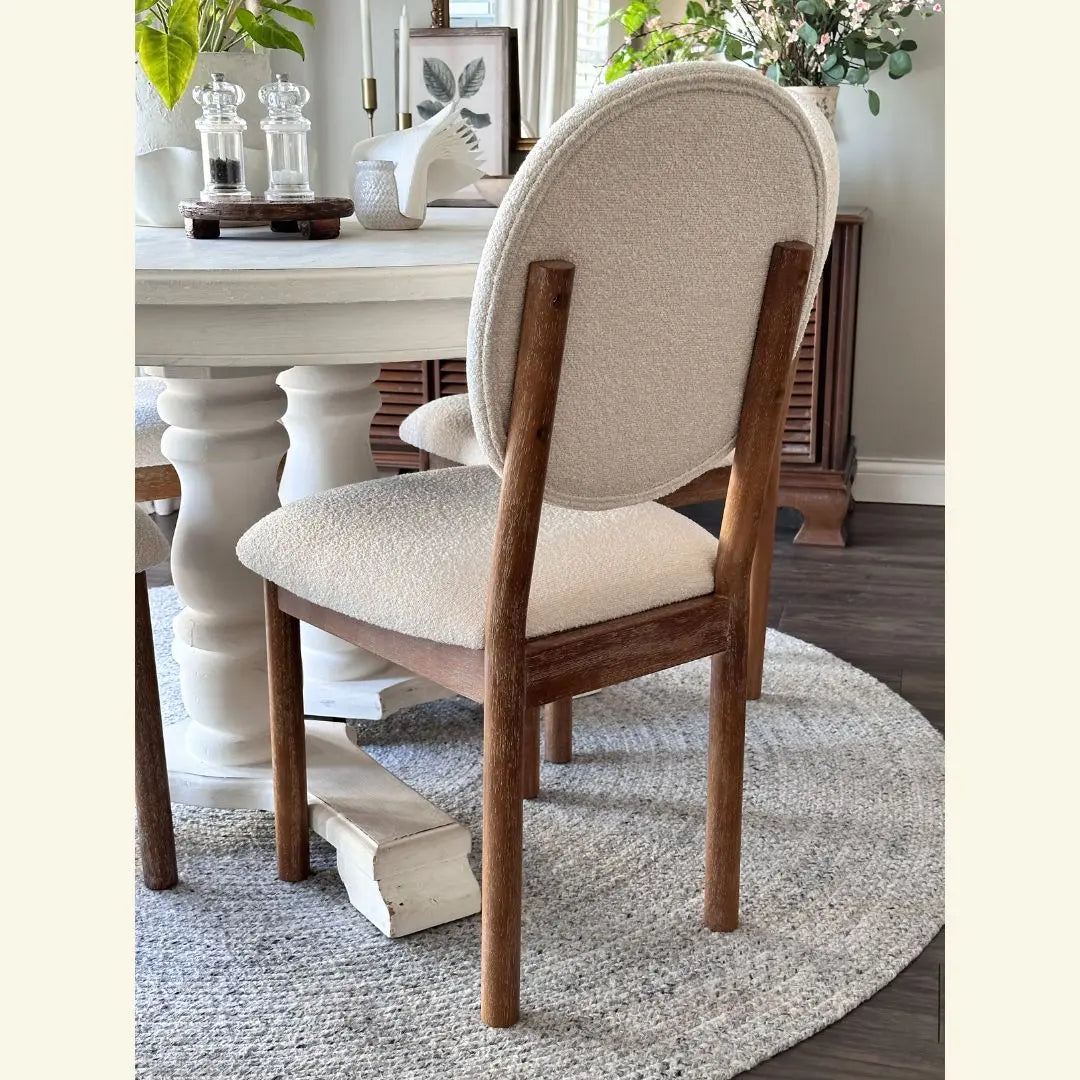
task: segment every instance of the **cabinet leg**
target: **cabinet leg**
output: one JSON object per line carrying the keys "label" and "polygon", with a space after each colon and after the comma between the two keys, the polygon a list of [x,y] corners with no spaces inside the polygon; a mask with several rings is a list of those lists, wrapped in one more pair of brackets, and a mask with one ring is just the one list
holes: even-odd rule
{"label": "cabinet leg", "polygon": [[850,492],[844,489],[815,491],[799,491],[795,497],[781,499],[782,505],[793,507],[803,514],[803,524],[794,539],[794,543],[824,546],[841,547],[846,546],[846,520],[851,504]]}

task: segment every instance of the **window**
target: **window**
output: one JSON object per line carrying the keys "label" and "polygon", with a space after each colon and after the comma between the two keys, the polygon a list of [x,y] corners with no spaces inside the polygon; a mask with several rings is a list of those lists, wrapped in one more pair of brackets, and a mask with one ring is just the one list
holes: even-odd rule
{"label": "window", "polygon": [[450,23],[451,27],[492,26],[496,25],[496,8],[497,0],[453,0],[450,5]]}
{"label": "window", "polygon": [[585,99],[597,86],[602,85],[602,71],[612,50],[610,44],[611,31],[608,25],[598,25],[607,18],[614,6],[610,0],[578,0],[577,54],[576,58],[575,103]]}

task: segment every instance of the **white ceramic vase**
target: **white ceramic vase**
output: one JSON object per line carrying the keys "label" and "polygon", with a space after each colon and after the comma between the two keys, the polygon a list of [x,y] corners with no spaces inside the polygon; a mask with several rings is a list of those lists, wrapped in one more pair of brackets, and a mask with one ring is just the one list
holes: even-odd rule
{"label": "white ceramic vase", "polygon": [[249,124],[245,135],[245,167],[247,188],[260,196],[267,185],[265,138],[258,124],[262,114],[257,95],[259,88],[271,80],[270,56],[266,53],[241,52],[237,53],[200,53],[189,85],[172,110],[168,109],[135,60],[135,200],[136,224],[182,228],[183,221],[176,206],[181,199],[197,198],[203,185],[199,134],[194,124],[201,111],[191,95],[191,89],[207,82],[213,72],[222,72],[228,80],[241,86],[245,92],[245,101],[237,111]]}
{"label": "white ceramic vase", "polygon": [[419,228],[425,217],[414,218],[401,214],[399,206],[399,197],[394,162],[387,160],[362,160],[357,162],[353,196],[356,219],[367,229],[379,231],[408,230]]}
{"label": "white ceramic vase", "polygon": [[836,116],[839,87],[791,86],[785,88],[805,109],[816,109],[824,116],[834,131],[836,127]]}

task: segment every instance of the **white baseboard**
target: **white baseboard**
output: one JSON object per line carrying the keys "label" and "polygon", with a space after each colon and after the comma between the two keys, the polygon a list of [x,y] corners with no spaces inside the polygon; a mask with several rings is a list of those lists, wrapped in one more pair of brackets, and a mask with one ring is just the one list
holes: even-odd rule
{"label": "white baseboard", "polygon": [[928,505],[945,505],[945,461],[902,459],[869,459],[859,457],[853,493],[855,501]]}

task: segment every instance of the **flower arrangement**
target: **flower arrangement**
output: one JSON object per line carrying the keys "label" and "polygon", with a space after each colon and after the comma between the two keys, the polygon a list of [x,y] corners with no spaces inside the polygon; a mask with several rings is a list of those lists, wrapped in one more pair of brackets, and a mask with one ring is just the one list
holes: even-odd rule
{"label": "flower arrangement", "polygon": [[266,48],[291,50],[304,57],[304,49],[300,37],[277,21],[275,14],[314,25],[314,14],[296,6],[289,0],[135,0],[135,45],[143,71],[170,111],[185,92],[200,52],[226,52],[251,49],[256,45]]}
{"label": "flower arrangement", "polygon": [[880,95],[866,86],[873,72],[884,67],[893,80],[910,73],[916,42],[906,36],[905,21],[916,14],[924,18],[942,11],[942,4],[929,0],[690,0],[681,22],[663,23],[656,0],[636,0],[610,17],[621,22],[627,38],[610,58],[604,74],[608,83],[637,68],[663,63],[719,56],[754,67],[781,85],[831,87],[846,83],[865,87],[870,110],[876,116],[880,110]]}

